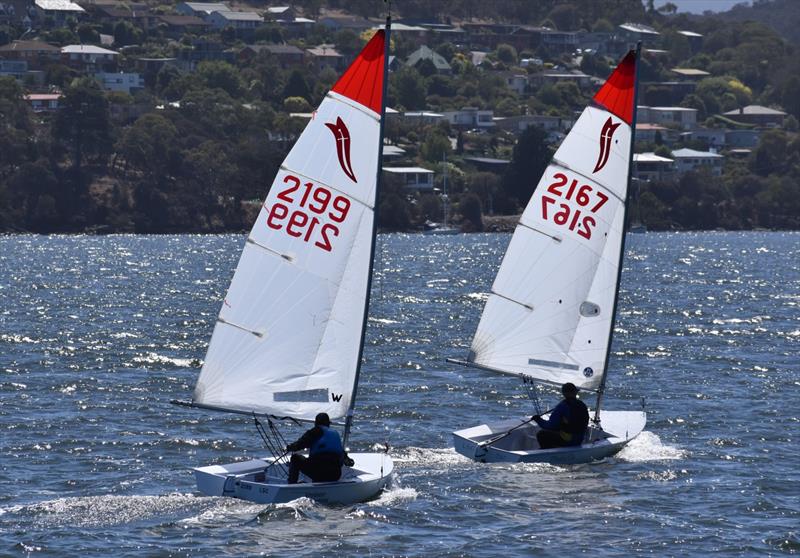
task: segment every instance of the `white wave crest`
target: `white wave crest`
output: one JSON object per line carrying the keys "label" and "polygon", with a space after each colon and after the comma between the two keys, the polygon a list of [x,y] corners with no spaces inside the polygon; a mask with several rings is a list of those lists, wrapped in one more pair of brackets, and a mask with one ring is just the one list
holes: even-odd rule
{"label": "white wave crest", "polygon": [[406,448],[399,448],[392,452],[392,458],[397,463],[402,463],[407,466],[422,466],[430,468],[440,468],[447,469],[459,464],[473,463],[471,460],[459,454],[452,448],[430,448],[408,447]]}
{"label": "white wave crest", "polygon": [[616,455],[620,460],[628,462],[643,462],[676,460],[683,459],[687,455],[686,451],[674,446],[663,444],[658,436],[651,432],[643,431],[622,450]]}
{"label": "white wave crest", "polygon": [[400,487],[398,486],[385,490],[378,498],[367,503],[368,506],[391,506],[416,500],[418,493],[414,488]]}
{"label": "white wave crest", "polygon": [[176,493],[168,495],[155,496],[135,495],[106,495],[83,497],[66,497],[25,505],[19,505],[0,509],[0,514],[11,513],[39,516],[46,516],[47,522],[52,525],[88,527],[104,526],[124,524],[160,516],[193,510],[202,500],[193,495]]}

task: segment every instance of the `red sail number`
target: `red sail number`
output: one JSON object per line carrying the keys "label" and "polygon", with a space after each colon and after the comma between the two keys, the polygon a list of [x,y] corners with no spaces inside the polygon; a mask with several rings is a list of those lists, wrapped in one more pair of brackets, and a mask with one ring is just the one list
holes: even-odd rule
{"label": "red sail number", "polygon": [[[566,174],[559,172],[554,175],[554,181],[547,188],[548,195],[542,195],[542,219],[549,220],[560,226],[566,226],[570,230],[587,239],[591,239],[592,230],[596,224],[596,220],[591,214],[596,213],[609,199],[607,195],[587,184],[580,184],[579,179],[569,179]],[[580,208],[575,208],[567,203],[557,203],[559,199],[569,201],[574,201]],[[587,207],[592,204],[591,208]]]}
{"label": "red sail number", "polygon": [[[266,220],[267,227],[277,230],[284,230],[289,235],[307,242],[313,241],[313,245],[329,252],[333,250],[332,239],[339,235],[339,229],[335,224],[322,222],[323,218],[338,223],[343,223],[350,209],[351,203],[349,199],[340,195],[334,196],[330,190],[310,182],[303,183],[300,179],[292,175],[286,175],[283,181],[289,186],[277,193],[277,199],[281,201],[275,203],[269,208]],[[295,204],[299,205],[298,209],[290,210],[290,206]]]}

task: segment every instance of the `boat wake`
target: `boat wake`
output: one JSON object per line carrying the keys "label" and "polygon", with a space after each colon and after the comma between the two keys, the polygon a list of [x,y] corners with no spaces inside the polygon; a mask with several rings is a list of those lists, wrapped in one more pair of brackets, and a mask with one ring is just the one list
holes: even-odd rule
{"label": "boat wake", "polygon": [[664,444],[656,434],[647,431],[643,431],[615,456],[620,460],[627,462],[647,462],[658,461],[679,460],[686,457],[687,452],[679,447]]}
{"label": "boat wake", "polygon": [[402,464],[403,468],[414,467],[424,467],[430,469],[449,469],[455,466],[463,467],[463,465],[474,463],[473,461],[459,454],[452,448],[431,448],[407,447],[405,448],[398,448],[392,452],[392,458],[395,463]]}

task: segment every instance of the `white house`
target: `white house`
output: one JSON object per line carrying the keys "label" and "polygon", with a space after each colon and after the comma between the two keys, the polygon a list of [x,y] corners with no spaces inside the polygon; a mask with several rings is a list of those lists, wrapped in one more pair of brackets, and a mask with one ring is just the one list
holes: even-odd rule
{"label": "white house", "polygon": [[95,78],[100,84],[103,89],[110,91],[124,92],[129,94],[145,87],[144,78],[138,73],[132,73],[120,72],[114,73],[102,72],[95,74]]}
{"label": "white house", "polygon": [[433,191],[434,177],[434,171],[419,167],[386,167],[382,167],[384,172],[400,178],[407,189]]}
{"label": "white house", "polygon": [[635,153],[633,156],[633,166],[632,173],[635,178],[645,181],[659,181],[671,178],[674,172],[674,160],[672,159],[660,156],[652,152],[647,152],[643,153]]}
{"label": "white house", "polygon": [[637,107],[637,122],[666,125],[676,125],[685,130],[690,130],[695,128],[697,124],[697,116],[698,110],[693,108],[679,107],[650,107],[641,105]]}
{"label": "white house", "polygon": [[676,171],[680,174],[701,168],[708,168],[713,176],[720,176],[722,172],[724,157],[717,153],[709,151],[704,152],[686,148],[672,151],[672,156],[676,164]]}
{"label": "white house", "polygon": [[230,7],[226,3],[216,2],[181,2],[176,5],[176,11],[183,15],[196,16],[205,19],[212,13],[216,11],[229,11]]}
{"label": "white house", "polygon": [[77,18],[85,14],[85,10],[77,4],[69,0],[35,0],[35,12],[39,18],[50,17],[55,25],[64,25],[68,17],[72,17]]}
{"label": "white house", "polygon": [[489,110],[482,110],[472,107],[465,107],[458,111],[446,111],[443,113],[445,117],[449,122],[453,126],[465,129],[492,129],[495,125],[493,111]]}

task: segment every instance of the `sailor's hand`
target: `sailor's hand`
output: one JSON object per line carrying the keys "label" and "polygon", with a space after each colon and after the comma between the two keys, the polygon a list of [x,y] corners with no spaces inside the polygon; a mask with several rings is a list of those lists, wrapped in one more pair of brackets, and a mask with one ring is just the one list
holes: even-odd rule
{"label": "sailor's hand", "polygon": [[351,458],[348,456],[347,455],[344,459],[344,465],[348,467],[352,467],[355,463],[355,461]]}
{"label": "sailor's hand", "polygon": [[536,414],[531,417],[531,420],[538,422],[540,419],[541,421],[541,416],[537,414]]}

